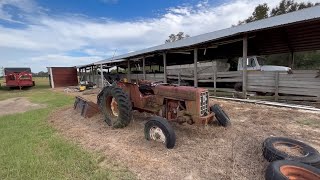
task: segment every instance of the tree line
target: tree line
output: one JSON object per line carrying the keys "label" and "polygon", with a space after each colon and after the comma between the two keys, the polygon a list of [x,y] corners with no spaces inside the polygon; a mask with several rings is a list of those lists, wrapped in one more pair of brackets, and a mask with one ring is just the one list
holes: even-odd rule
{"label": "tree line", "polygon": [[251,16],[250,16],[246,19],[242,21],[239,21],[238,24],[239,25],[251,22],[258,20],[264,19],[270,17],[276,16],[292,12],[306,8],[312,7],[320,4],[320,3],[303,2],[299,3],[298,3],[293,0],[282,0],[278,5],[270,10],[270,9],[267,3],[260,4],[257,6],[255,8]]}

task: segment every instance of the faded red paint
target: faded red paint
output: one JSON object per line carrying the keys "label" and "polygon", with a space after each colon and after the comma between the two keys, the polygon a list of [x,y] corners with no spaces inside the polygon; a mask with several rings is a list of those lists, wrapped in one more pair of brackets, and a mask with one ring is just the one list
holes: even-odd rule
{"label": "faded red paint", "polygon": [[78,85],[77,69],[73,67],[51,67],[52,73],[52,77],[50,78],[53,78],[54,87],[61,87],[74,86]]}
{"label": "faded red paint", "polygon": [[[164,84],[151,84],[153,82],[141,81],[139,85],[131,83],[118,82],[118,86],[128,93],[133,105],[133,108],[141,111],[145,111],[157,114],[171,121],[184,122],[200,124],[207,124],[208,122],[213,120],[213,114],[209,110],[207,113],[201,116],[200,109],[200,99],[201,93],[207,92],[207,89],[202,88],[198,88],[183,86],[175,86]],[[147,93],[143,94],[139,89],[139,86],[144,86],[142,85],[148,86],[154,93]],[[208,111],[209,109],[209,102],[207,106]]]}
{"label": "faded red paint", "polygon": [[5,70],[5,78],[6,86],[9,87],[30,87],[34,85],[32,78],[32,76],[31,71],[22,71],[20,72],[10,71],[10,68],[6,69]]}

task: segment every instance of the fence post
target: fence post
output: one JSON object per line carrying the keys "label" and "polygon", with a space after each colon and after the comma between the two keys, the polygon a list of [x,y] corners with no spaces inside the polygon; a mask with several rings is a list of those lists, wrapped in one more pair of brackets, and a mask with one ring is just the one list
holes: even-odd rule
{"label": "fence post", "polygon": [[278,101],[279,97],[279,72],[275,72],[275,101]]}
{"label": "fence post", "polygon": [[[166,66],[167,63],[166,52],[163,52],[163,65],[164,71],[163,69],[164,73],[164,83],[167,83],[167,70],[166,72],[167,68],[167,64]],[[159,66],[159,72],[160,70],[160,64]]]}
{"label": "fence post", "polygon": [[212,79],[213,77],[214,89],[214,96],[216,96],[216,87],[217,73],[214,63],[214,61],[212,61],[212,67],[213,75]]}
{"label": "fence post", "polygon": [[194,87],[196,87],[197,89],[198,85],[198,73],[197,69],[198,55],[198,50],[196,47],[194,50]]}
{"label": "fence post", "polygon": [[215,70],[214,75],[214,94],[216,97],[217,88],[217,84],[216,86],[217,80],[217,73]]}
{"label": "fence post", "polygon": [[247,60],[248,44],[248,37],[246,33],[243,38],[243,63],[242,61],[243,65],[243,80],[242,84],[243,84],[242,88],[243,94],[243,98],[246,99],[247,97]]}
{"label": "fence post", "polygon": [[101,63],[100,67],[100,71],[101,83],[101,88],[104,88],[104,77],[103,70],[103,66]]}
{"label": "fence post", "polygon": [[143,79],[146,80],[146,76],[145,63],[145,57],[143,57]]}
{"label": "fence post", "polygon": [[130,63],[130,59],[128,59],[128,61],[127,68],[128,66],[127,76],[128,82],[131,82],[131,70]]}
{"label": "fence post", "polygon": [[181,83],[181,69],[178,74],[178,84],[180,87]]}

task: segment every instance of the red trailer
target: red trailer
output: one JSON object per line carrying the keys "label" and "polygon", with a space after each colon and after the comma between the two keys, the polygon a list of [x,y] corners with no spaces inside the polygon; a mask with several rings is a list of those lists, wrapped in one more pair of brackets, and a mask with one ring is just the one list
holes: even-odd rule
{"label": "red trailer", "polygon": [[31,69],[29,68],[4,68],[4,74],[6,86],[7,87],[13,88],[14,87],[19,87],[20,89],[23,87],[30,87],[35,85],[34,81],[32,80],[32,76]]}

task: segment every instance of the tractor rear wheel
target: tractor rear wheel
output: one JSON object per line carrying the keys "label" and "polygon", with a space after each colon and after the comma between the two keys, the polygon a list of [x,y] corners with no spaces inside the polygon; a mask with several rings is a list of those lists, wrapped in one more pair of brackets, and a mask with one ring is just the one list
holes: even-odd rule
{"label": "tractor rear wheel", "polygon": [[145,137],[147,140],[151,140],[159,142],[164,143],[168,149],[172,149],[175,145],[176,137],[175,133],[172,127],[167,120],[161,117],[155,116],[157,117],[151,117],[150,119],[145,125],[144,131]]}
{"label": "tractor rear wheel", "polygon": [[226,127],[231,125],[231,122],[229,117],[228,116],[219,105],[216,104],[210,107],[211,111],[215,113],[215,116],[217,120],[220,125]]}
{"label": "tractor rear wheel", "polygon": [[127,126],[130,123],[132,115],[132,105],[130,99],[126,93],[120,88],[118,87],[110,86],[104,88],[102,93],[99,94],[98,101],[101,110],[104,116],[105,120],[105,121],[108,125],[113,127],[116,128],[123,128]]}

